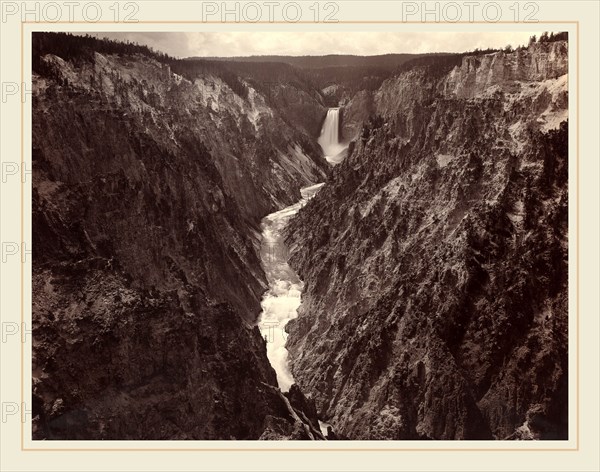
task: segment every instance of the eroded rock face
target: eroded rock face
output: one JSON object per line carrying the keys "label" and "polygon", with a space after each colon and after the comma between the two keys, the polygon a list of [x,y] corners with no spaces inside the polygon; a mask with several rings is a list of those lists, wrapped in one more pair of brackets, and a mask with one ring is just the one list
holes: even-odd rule
{"label": "eroded rock face", "polygon": [[352,439],[452,439],[523,438],[554,439],[567,437],[567,75],[567,43],[560,41],[533,45],[528,50],[464,59],[459,67],[440,75],[419,67],[386,81],[373,97],[377,116],[363,126],[345,161],[337,167],[328,182],[287,227],[287,239],[293,251],[291,263],[306,283],[298,318],[288,324],[288,343],[294,376],[303,392],[316,401],[318,412],[339,433]]}
{"label": "eroded rock face", "polygon": [[354,95],[343,107],[341,111],[342,113],[341,136],[344,141],[351,141],[357,137],[361,129],[363,124],[375,111],[372,92],[363,90]]}
{"label": "eroded rock face", "polygon": [[563,76],[568,73],[568,43],[563,40],[549,43],[532,43],[527,49],[519,49],[511,53],[500,52],[478,56],[467,56],[463,58],[461,66],[456,68],[447,76],[442,85],[444,93],[453,95],[458,98],[471,98],[494,91],[493,87],[514,87],[516,82],[541,82]]}
{"label": "eroded rock face", "polygon": [[257,253],[259,218],[300,198],[299,188],[324,178],[325,166],[313,137],[282,119],[280,110],[268,106],[266,99],[250,86],[247,97],[241,98],[218,76],[200,75],[193,81],[174,74],[168,66],[143,55],[92,54],[67,61],[49,52],[42,52],[39,71],[33,76],[33,327],[34,439],[259,439],[275,421],[280,435],[290,435],[297,430],[311,440],[298,413],[276,388],[276,376],[268,362],[264,342],[255,324],[266,283]]}

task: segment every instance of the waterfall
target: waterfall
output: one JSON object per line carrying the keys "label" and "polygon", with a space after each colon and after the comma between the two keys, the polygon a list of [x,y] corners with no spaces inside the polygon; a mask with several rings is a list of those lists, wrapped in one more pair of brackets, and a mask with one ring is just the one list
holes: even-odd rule
{"label": "waterfall", "polygon": [[331,164],[338,164],[344,159],[347,146],[343,145],[339,140],[339,108],[330,108],[327,113],[318,142],[323,150],[325,159]]}

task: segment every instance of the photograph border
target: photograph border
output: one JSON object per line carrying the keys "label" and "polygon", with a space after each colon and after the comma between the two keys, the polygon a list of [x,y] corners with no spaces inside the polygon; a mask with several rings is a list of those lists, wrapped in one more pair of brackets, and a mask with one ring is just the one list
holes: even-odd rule
{"label": "photograph border", "polygon": [[[569,322],[569,348],[571,333],[576,332],[575,353],[569,351],[569,357],[575,355],[575,373],[569,371],[569,386],[572,381],[575,385],[574,411],[569,407],[569,425],[575,420],[575,447],[501,447],[497,448],[485,447],[335,447],[258,447],[251,445],[244,447],[163,447],[151,447],[152,443],[164,443],[170,440],[148,440],[149,447],[25,447],[25,425],[31,426],[31,421],[21,421],[20,436],[21,452],[75,452],[79,451],[84,452],[168,452],[173,451],[212,452],[412,452],[576,452],[580,450],[580,285],[580,256],[579,251],[580,233],[580,193],[579,186],[580,164],[579,154],[580,148],[580,111],[579,107],[580,63],[579,20],[543,21],[528,23],[509,21],[497,21],[493,23],[482,21],[457,21],[450,24],[521,25],[525,24],[542,31],[546,25],[575,25],[576,56],[575,107],[576,128],[574,131],[569,119],[569,139],[575,138],[575,229],[576,233],[574,261],[573,254],[568,254],[569,272],[574,271],[575,285],[575,312],[574,327]],[[290,25],[285,21],[259,21],[248,23],[233,21],[213,21],[175,20],[156,21],[152,20],[140,20],[134,23],[116,23],[112,21],[95,21],[93,25],[106,24],[123,26],[118,31],[131,31],[130,26],[143,24],[154,25],[184,24],[195,25]],[[20,21],[20,83],[25,84],[25,26],[31,24],[38,26],[67,24],[71,26],[90,24],[84,21]],[[384,20],[340,20],[326,25],[396,25],[400,24],[445,25],[442,22]],[[25,189],[24,166],[21,166],[20,201],[20,240],[25,242]],[[25,326],[25,263],[20,266],[20,318],[21,326]],[[21,99],[20,108],[20,140],[21,162],[25,164],[25,102]],[[25,405],[25,342],[21,342],[20,369],[21,405]],[[390,440],[385,443],[413,443],[421,441]],[[297,21],[292,24],[308,24],[315,25],[315,21]],[[185,440],[192,443],[213,441],[201,439],[197,440]],[[569,47],[569,76],[571,71],[571,48]],[[54,441],[32,441],[46,444],[51,446]],[[572,179],[569,173],[568,187],[570,192]],[[485,442],[506,443],[505,439]],[[258,444],[258,441],[244,441],[245,443]],[[569,106],[569,118],[573,117],[571,108]],[[27,32],[31,42],[31,35],[35,30]],[[552,442],[570,442],[572,438],[566,440]],[[458,446],[466,441],[455,441]],[[75,441],[81,444],[89,441]],[[535,444],[542,444],[547,441],[540,441]],[[570,35],[569,45],[573,39]],[[343,441],[350,444],[354,441]],[[568,90],[570,98],[572,90]],[[575,263],[575,269],[570,265]],[[33,355],[29,352],[29,359]]]}

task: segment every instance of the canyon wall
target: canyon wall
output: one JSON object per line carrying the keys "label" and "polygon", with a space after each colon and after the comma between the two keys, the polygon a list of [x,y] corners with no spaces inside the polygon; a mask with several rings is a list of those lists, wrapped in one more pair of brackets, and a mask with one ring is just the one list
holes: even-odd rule
{"label": "canyon wall", "polygon": [[291,263],[306,284],[298,318],[288,323],[288,346],[294,376],[302,391],[316,401],[318,412],[342,438],[361,439],[563,439],[567,437],[568,332],[567,291],[568,45],[566,41],[536,43],[518,51],[465,56],[457,65],[413,67],[385,81],[377,92],[359,94],[344,108],[345,136],[354,138],[345,161],[335,168],[323,189],[293,219],[285,232],[292,251]]}
{"label": "canyon wall", "polygon": [[[127,53],[128,46],[63,35],[34,33],[33,116],[33,389],[34,439],[231,439],[286,438],[313,439],[321,436],[312,422],[276,389],[276,376],[266,357],[265,342],[255,324],[266,282],[258,256],[260,218],[301,198],[299,188],[324,179],[326,168],[314,136],[282,117],[282,111],[248,83],[223,72],[203,73],[188,77],[173,72],[170,63],[148,52]],[[317,115],[325,111],[314,90],[298,89],[293,92],[308,101]]]}

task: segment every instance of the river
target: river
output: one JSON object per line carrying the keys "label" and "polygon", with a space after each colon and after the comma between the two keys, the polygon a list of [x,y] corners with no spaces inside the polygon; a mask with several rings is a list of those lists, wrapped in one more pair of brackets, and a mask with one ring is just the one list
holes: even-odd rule
{"label": "river", "polygon": [[269,288],[264,295],[261,303],[262,311],[259,325],[263,336],[267,342],[267,356],[277,375],[278,385],[282,391],[288,391],[294,381],[288,362],[288,352],[285,346],[287,335],[284,329],[286,324],[297,316],[297,310],[300,304],[303,283],[287,262],[289,253],[283,240],[283,231],[287,223],[309,199],[313,197],[323,184],[322,183],[301,189],[302,199],[295,204],[267,216],[262,221],[261,261],[266,275]]}
{"label": "river", "polygon": [[[320,183],[301,189],[301,200],[290,206],[268,215],[262,220],[261,261],[268,283],[268,290],[263,296],[261,304],[262,312],[259,321],[260,330],[267,343],[267,356],[277,375],[278,386],[286,393],[294,382],[288,359],[288,352],[285,346],[287,335],[284,328],[290,320],[297,317],[297,310],[300,306],[303,283],[288,263],[288,251],[283,239],[283,230],[288,222],[319,190],[324,184]],[[325,158],[333,165],[338,164],[343,158],[346,147],[339,142],[339,108],[329,108],[319,139]]]}

